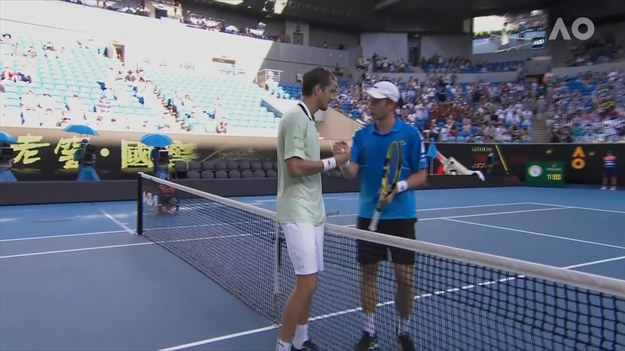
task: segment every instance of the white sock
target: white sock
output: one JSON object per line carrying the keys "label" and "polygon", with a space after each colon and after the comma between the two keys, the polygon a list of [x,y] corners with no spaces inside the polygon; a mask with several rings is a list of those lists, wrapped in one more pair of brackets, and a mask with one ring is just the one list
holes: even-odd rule
{"label": "white sock", "polygon": [[375,335],[375,313],[373,314],[364,314],[364,330],[372,336]]}
{"label": "white sock", "polygon": [[400,316],[398,326],[397,333],[401,335],[406,334],[408,333],[409,319],[405,319],[401,317]]}
{"label": "white sock", "polygon": [[304,342],[305,342],[309,339],[308,336],[308,324],[304,324],[306,325],[296,325],[295,335],[293,341],[293,346],[297,349],[301,349],[303,346]]}
{"label": "white sock", "polygon": [[283,341],[278,338],[277,346],[276,351],[290,351],[291,349],[291,344]]}

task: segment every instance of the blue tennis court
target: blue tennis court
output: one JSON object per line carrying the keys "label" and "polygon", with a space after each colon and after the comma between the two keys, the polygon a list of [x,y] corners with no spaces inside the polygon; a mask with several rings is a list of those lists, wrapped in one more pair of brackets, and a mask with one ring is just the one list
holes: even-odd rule
{"label": "blue tennis court", "polygon": [[[259,314],[194,268],[152,241],[135,234],[136,202],[107,202],[51,205],[7,206],[0,208],[0,350],[92,350],[96,349],[119,350],[177,349],[208,350],[274,350],[278,331],[273,321]],[[418,240],[576,270],[624,280],[625,236],[621,226],[625,219],[625,198],[622,192],[583,188],[545,188],[508,187],[498,188],[427,190],[416,192],[419,213]],[[330,223],[354,227],[358,205],[358,193],[338,193],[324,196]],[[275,196],[233,198],[239,201],[273,211],[275,207]],[[351,311],[333,311],[310,323],[331,323],[337,314]],[[219,257],[228,264],[245,261],[242,257]]]}

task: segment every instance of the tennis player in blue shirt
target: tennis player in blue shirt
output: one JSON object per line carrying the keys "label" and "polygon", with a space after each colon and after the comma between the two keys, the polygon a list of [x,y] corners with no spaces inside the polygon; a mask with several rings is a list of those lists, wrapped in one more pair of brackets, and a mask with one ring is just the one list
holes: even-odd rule
{"label": "tennis player in blue shirt", "polygon": [[[423,185],[427,178],[427,165],[425,148],[422,137],[419,131],[395,116],[395,109],[400,97],[398,88],[390,82],[383,81],[377,83],[367,91],[370,98],[370,110],[374,123],[362,128],[354,134],[351,149],[343,142],[333,145],[333,152],[338,153],[344,152],[351,153],[350,161],[340,167],[345,177],[350,179],[360,175],[360,201],[357,228],[367,230],[378,201],[380,187],[387,150],[393,141],[399,141],[402,148],[403,159],[400,179],[395,190],[382,201],[383,207],[377,229],[378,232],[415,240],[416,207],[413,189]],[[364,328],[362,337],[356,345],[355,350],[376,350],[378,342],[375,326],[375,312],[377,300],[377,278],[380,262],[387,259],[389,250],[391,254],[397,283],[396,306],[398,314],[397,339],[400,350],[414,350],[414,345],[408,333],[409,322],[414,295],[413,288],[415,252],[363,241],[357,243],[357,258],[362,270],[361,281],[361,299],[364,315]]]}

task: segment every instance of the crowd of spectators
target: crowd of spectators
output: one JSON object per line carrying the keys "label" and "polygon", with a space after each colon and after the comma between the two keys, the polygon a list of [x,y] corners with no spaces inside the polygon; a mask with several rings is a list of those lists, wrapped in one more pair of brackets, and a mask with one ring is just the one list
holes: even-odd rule
{"label": "crowd of spectators", "polygon": [[[396,111],[398,116],[421,131],[426,138],[442,142],[460,141],[465,142],[532,142],[534,123],[544,123],[550,135],[549,142],[614,142],[625,141],[625,114],[623,109],[625,105],[625,73],[615,71],[608,74],[594,73],[550,81],[543,85],[523,80],[505,83],[476,82],[469,84],[460,84],[452,81],[449,75],[429,75],[422,81],[411,78],[407,81],[382,77],[378,79],[393,81],[400,89],[402,96]],[[356,83],[341,89],[334,103],[335,107],[364,125],[372,122],[368,107],[368,96],[363,92],[377,81],[372,75],[363,74]]]}
{"label": "crowd of spectators", "polygon": [[601,36],[603,37],[596,38],[586,41],[581,41],[571,46],[566,62],[566,66],[583,66],[606,63],[621,59],[623,58],[624,51],[620,44],[616,42],[614,38],[610,36]]}
{"label": "crowd of spectators", "polygon": [[363,56],[358,57],[356,68],[362,70],[369,72],[394,73],[408,73],[413,72],[409,63],[402,58],[395,60],[391,60],[384,56],[379,55],[374,52],[371,58],[366,58]]}
{"label": "crowd of spectators", "polygon": [[[396,111],[397,115],[408,123],[421,130],[426,138],[438,141],[490,142],[531,142],[532,120],[533,112],[532,97],[539,87],[526,82],[496,84],[485,82],[475,82],[471,84],[461,84],[451,81],[449,75],[428,75],[426,80],[421,81],[411,78],[407,81],[383,77],[379,79],[392,81],[399,87],[402,96]],[[363,92],[377,80],[363,74],[357,82],[349,87],[342,89],[335,102],[336,107],[364,124],[372,122],[367,105],[367,95]]]}
{"label": "crowd of spectators", "polygon": [[482,60],[473,60],[461,57],[451,57],[445,58],[442,54],[434,53],[430,58],[424,57],[421,60],[421,68],[428,73],[476,73],[499,72],[514,72],[523,68],[524,61],[489,62]]}
{"label": "crowd of spectators", "polygon": [[568,79],[555,79],[547,83],[547,93],[537,101],[537,111],[543,118],[549,130],[549,142],[625,142],[625,72],[615,71],[607,73],[590,72]]}

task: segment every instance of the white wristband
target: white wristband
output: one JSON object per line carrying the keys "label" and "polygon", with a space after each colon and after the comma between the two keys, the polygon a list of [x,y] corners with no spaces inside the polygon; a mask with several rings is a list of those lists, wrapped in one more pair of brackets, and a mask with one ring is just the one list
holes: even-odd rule
{"label": "white wristband", "polygon": [[325,159],[322,160],[324,167],[323,171],[327,171],[336,168],[336,159],[334,157]]}
{"label": "white wristband", "polygon": [[349,159],[345,164],[341,165],[340,168],[342,170],[349,168],[350,164],[350,163]]}
{"label": "white wristband", "polygon": [[397,185],[396,190],[397,188],[397,193],[400,193],[405,191],[408,190],[408,185],[406,181],[404,180],[397,183]]}

